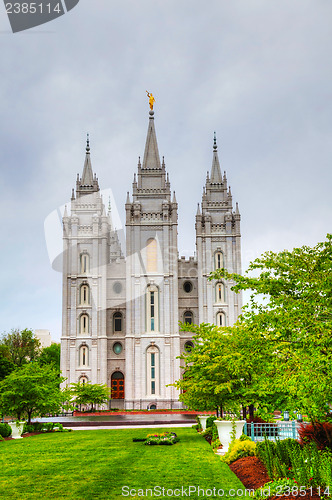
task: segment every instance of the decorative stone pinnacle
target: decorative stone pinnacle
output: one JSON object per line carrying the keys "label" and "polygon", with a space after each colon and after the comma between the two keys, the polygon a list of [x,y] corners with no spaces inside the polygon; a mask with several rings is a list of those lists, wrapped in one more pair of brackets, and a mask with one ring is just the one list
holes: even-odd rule
{"label": "decorative stone pinnacle", "polygon": [[86,153],[89,154],[90,152],[90,148],[89,137],[89,133],[87,133],[86,149]]}
{"label": "decorative stone pinnacle", "polygon": [[214,143],[213,147],[214,151],[217,151],[217,143],[216,136],[216,132],[214,132]]}

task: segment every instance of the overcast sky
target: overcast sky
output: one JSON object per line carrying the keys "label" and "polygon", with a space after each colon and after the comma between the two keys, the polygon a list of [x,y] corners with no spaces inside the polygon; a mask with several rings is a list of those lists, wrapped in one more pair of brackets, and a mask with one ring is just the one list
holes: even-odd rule
{"label": "overcast sky", "polygon": [[315,244],[332,231],[331,195],[332,125],[331,93],[332,89],[332,2],[328,0],[175,0],[81,0],[77,7],[59,19],[33,30],[12,35],[4,7],[0,4],[0,66],[1,230],[1,312],[0,333],[15,328],[48,328],[55,340],[61,336],[61,274],[51,268],[44,236],[44,222],[48,215],[68,201],[78,172],[83,169],[86,131],[90,133],[92,166],[99,178],[101,189],[111,189],[123,223],[126,192],[130,191],[138,156],[143,155],[148,121],[147,89],[155,95],[155,122],[160,154],[165,156],[166,166],[179,206],[179,255],[192,255],[195,248],[194,215],[212,159],[213,132],[216,131],[222,170],[226,170],[234,201],[238,201],[242,219],[243,268],[261,252]]}

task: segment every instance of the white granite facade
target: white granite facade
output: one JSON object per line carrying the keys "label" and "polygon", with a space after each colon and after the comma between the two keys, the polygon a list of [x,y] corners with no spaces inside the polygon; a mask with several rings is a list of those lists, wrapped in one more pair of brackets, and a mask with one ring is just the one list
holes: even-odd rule
{"label": "white granite facade", "polygon": [[148,130],[143,161],[138,163],[138,173],[134,177],[132,195],[127,195],[126,210],[126,258],[121,248],[117,234],[113,229],[110,213],[106,213],[100,194],[98,180],[92,170],[88,141],[82,178],[77,177],[76,192],[72,195],[70,215],[66,211],[63,218],[64,257],[63,262],[63,332],[61,342],[61,369],[69,384],[80,380],[107,384],[114,390],[110,406],[121,408],[180,407],[177,391],[169,385],[181,376],[179,356],[191,338],[189,333],[179,331],[179,320],[197,323],[233,324],[241,311],[241,296],[230,291],[231,283],[212,283],[207,281],[207,275],[218,266],[224,266],[230,271],[241,273],[240,218],[238,207],[233,212],[232,199],[225,175],[221,174],[216,143],[214,141],[212,168],[203,191],[203,197],[196,216],[196,255],[188,260],[178,257],[177,229],[178,207],[175,192],[171,194],[170,184],[164,161],[160,161],[154,123],[154,112],[150,111]]}

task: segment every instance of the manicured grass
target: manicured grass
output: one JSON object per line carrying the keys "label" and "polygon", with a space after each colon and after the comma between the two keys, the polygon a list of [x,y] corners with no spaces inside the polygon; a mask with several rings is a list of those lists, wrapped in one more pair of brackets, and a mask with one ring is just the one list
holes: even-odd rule
{"label": "manicured grass", "polygon": [[[56,500],[69,499],[76,500],[140,498],[138,490],[158,486],[170,489],[193,486],[205,489],[224,489],[226,494],[230,489],[243,490],[243,485],[230,470],[212,451],[211,447],[197,432],[190,428],[164,429],[148,429],[75,431],[70,433],[56,433],[39,435],[0,443],[0,498],[7,500],[13,499]],[[132,437],[144,438],[148,433],[158,433],[164,431],[174,431],[179,436],[180,442],[172,446],[146,446],[142,443],[132,443]],[[137,495],[122,496],[123,485],[137,490]],[[188,499],[204,498],[193,493],[190,497],[187,489]],[[159,498],[148,493],[144,498]],[[166,494],[160,498],[170,498]]]}

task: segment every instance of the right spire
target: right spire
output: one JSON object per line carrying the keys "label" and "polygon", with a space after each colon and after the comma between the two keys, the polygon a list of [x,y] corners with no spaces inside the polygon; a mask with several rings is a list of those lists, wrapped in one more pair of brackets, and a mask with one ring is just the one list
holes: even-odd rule
{"label": "right spire", "polygon": [[221,184],[222,182],[222,177],[219,160],[217,149],[216,131],[214,133],[213,156],[212,166],[211,173],[210,182],[213,184],[217,184],[215,183]]}

